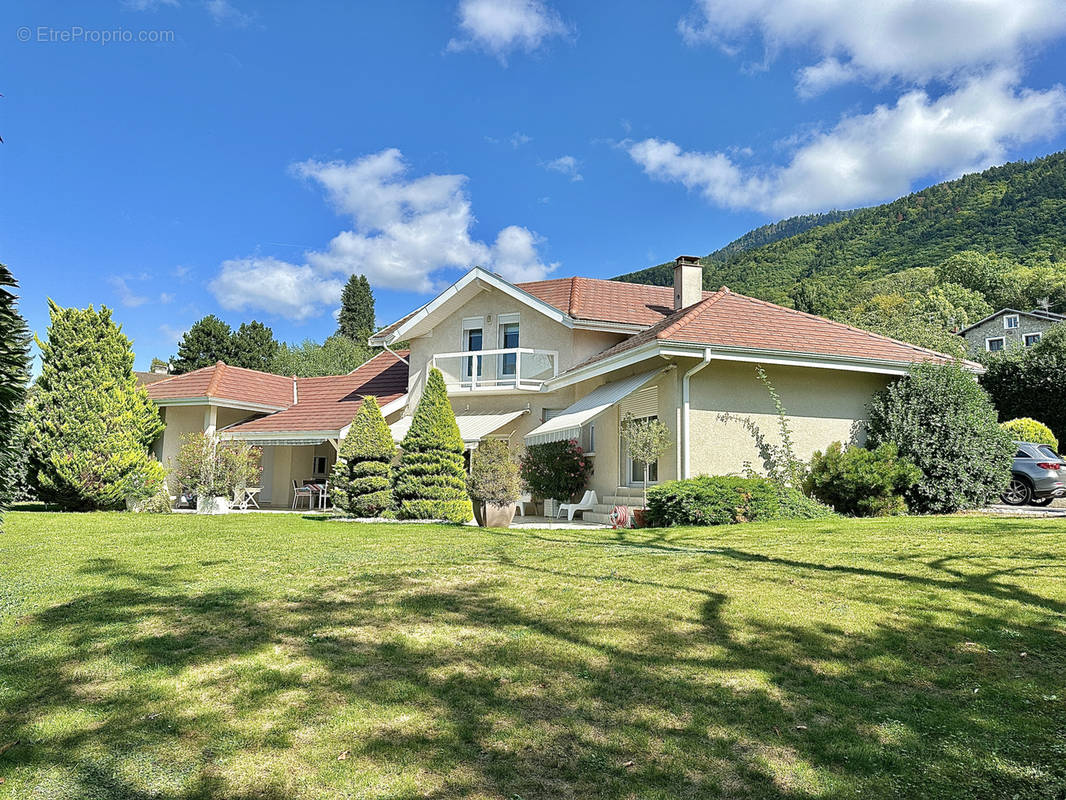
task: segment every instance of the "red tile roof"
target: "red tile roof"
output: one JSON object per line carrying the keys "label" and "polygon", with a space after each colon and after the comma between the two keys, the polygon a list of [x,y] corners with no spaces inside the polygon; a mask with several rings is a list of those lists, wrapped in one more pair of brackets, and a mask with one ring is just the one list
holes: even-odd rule
{"label": "red tile roof", "polygon": [[584,366],[657,340],[718,347],[779,351],[815,356],[846,357],[904,363],[931,361],[941,363],[954,360],[950,356],[799,311],[735,293],[724,287],[699,302],[670,314],[658,323],[579,365]]}
{"label": "red tile roof", "polygon": [[[517,287],[577,319],[587,321],[602,321],[651,326],[673,313],[674,291],[672,286],[656,286],[582,277],[573,277],[515,284]],[[711,296],[712,292],[703,292],[705,298]]]}
{"label": "red tile roof", "polygon": [[292,378],[254,370],[231,366],[219,361],[214,365],[149,384],[146,388],[150,397],[157,402],[206,398],[222,401],[233,401],[258,404],[280,409],[289,407],[292,403]]}
{"label": "red tile roof", "polygon": [[[408,365],[389,352],[382,352],[348,375],[297,379],[298,402],[286,410],[234,425],[226,429],[230,433],[328,431],[339,431],[350,423],[360,409],[364,396],[374,396],[382,406],[406,394],[408,385]],[[407,357],[407,351],[399,351],[400,357]]]}

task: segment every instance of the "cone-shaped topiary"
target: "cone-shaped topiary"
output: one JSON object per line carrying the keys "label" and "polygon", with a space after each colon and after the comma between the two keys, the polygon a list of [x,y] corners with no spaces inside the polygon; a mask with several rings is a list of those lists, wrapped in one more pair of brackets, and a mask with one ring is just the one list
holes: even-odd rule
{"label": "cone-shaped topiary", "polygon": [[391,463],[395,454],[395,447],[390,430],[374,397],[365,397],[341,445],[338,458],[330,476],[331,497],[336,508],[343,513],[356,517],[376,517],[392,507]]}
{"label": "cone-shaped topiary", "polygon": [[38,340],[43,366],[27,409],[30,477],[42,500],[53,502],[68,510],[120,509],[128,497],[149,496],[163,486],[164,468],[149,455],[148,448],[165,426],[144,388],[138,385],[132,371],[134,357],[130,341],[112,320],[110,310],[62,308],[50,301],[51,322],[47,341]]}
{"label": "cone-shaped topiary", "polygon": [[394,483],[394,495],[398,508],[398,517],[405,519],[442,519],[457,522],[468,522],[472,517],[472,504],[467,494],[463,460],[464,446],[447,393],[442,373],[435,368],[430,371],[424,392],[416,410],[409,430],[401,445],[402,453]]}

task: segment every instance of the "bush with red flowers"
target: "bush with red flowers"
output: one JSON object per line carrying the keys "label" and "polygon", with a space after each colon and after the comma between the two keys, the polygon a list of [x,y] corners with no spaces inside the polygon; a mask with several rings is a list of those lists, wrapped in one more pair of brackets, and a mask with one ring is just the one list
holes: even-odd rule
{"label": "bush with red flowers", "polygon": [[587,487],[593,471],[592,463],[575,439],[529,446],[521,459],[520,472],[523,483],[533,496],[566,502]]}

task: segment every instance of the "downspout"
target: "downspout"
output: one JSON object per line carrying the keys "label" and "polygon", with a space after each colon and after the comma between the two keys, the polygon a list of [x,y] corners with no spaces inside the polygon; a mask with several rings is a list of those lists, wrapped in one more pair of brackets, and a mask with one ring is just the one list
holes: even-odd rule
{"label": "downspout", "polygon": [[410,366],[409,361],[406,359],[401,357],[395,352],[390,348],[389,343],[387,339],[383,339],[382,344],[385,350],[396,358],[400,361],[409,366]]}
{"label": "downspout", "polygon": [[683,374],[682,381],[682,410],[680,440],[680,448],[682,455],[681,473],[680,478],[685,479],[690,477],[690,378],[705,368],[712,361],[712,352],[710,348],[705,348],[702,360]]}

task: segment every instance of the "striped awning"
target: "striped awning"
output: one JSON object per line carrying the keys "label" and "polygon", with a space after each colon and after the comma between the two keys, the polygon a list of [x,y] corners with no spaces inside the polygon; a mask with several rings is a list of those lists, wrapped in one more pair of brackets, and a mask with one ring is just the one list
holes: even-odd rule
{"label": "striped awning", "polygon": [[309,437],[281,438],[265,436],[257,436],[253,434],[248,434],[237,437],[228,437],[223,434],[220,438],[227,439],[232,439],[246,442],[257,447],[274,446],[314,446],[322,444],[329,440],[325,438],[319,437]]}
{"label": "striped awning", "polygon": [[[475,444],[485,437],[493,433],[524,414],[528,413],[527,409],[517,411],[491,414],[492,413],[479,414],[457,415],[456,419],[463,441],[468,445]],[[397,443],[401,442],[409,430],[413,416],[404,416],[390,426],[393,438]]]}
{"label": "striped awning", "polygon": [[589,422],[649,382],[660,374],[661,370],[654,370],[602,385],[596,388],[557,415],[548,420],[525,436],[525,444],[530,445],[579,438],[582,425]]}

